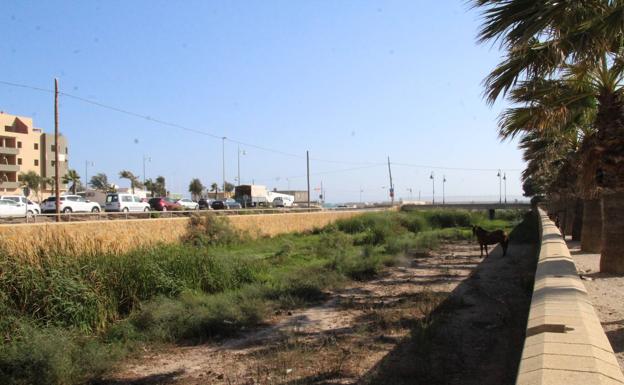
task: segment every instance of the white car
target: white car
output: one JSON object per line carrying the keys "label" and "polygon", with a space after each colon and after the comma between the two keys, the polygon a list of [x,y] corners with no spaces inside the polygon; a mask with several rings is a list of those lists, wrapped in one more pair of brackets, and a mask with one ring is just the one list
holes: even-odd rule
{"label": "white car", "polygon": [[199,204],[187,198],[184,198],[177,201],[177,203],[181,205],[183,208],[183,210],[199,210]]}
{"label": "white car", "polygon": [[[89,201],[78,195],[65,195],[60,197],[60,210],[62,213],[83,212],[92,212],[96,213],[101,211],[100,205],[98,203]],[[43,213],[56,213],[56,197],[51,196],[44,201],[42,208]]]}
{"label": "white car", "polygon": [[17,203],[21,203],[27,206],[26,211],[29,215],[37,215],[41,213],[40,205],[31,201],[27,198],[23,196],[15,195],[0,195],[0,200],[9,200],[13,201]]}
{"label": "white car", "polygon": [[27,215],[26,208],[25,204],[14,202],[16,201],[0,199],[0,217],[26,217]]}
{"label": "white car", "polygon": [[106,195],[105,211],[110,212],[146,212],[150,211],[150,206],[147,202],[143,202],[140,197],[131,194],[125,193],[110,193]]}

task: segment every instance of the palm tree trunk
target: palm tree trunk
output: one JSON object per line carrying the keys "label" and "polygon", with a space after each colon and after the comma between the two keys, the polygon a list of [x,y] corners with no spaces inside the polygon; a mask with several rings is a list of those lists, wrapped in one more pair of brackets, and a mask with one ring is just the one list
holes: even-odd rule
{"label": "palm tree trunk", "polygon": [[577,198],[575,202],[574,211],[574,218],[572,226],[572,241],[580,241],[581,239],[583,219],[583,213],[584,209],[583,204],[583,199]]}
{"label": "palm tree trunk", "polygon": [[602,244],[600,264],[600,268],[601,272],[617,274],[624,274],[624,192],[619,191],[610,193],[605,192],[602,196]]}
{"label": "palm tree trunk", "polygon": [[601,249],[602,235],[602,220],[601,203],[600,199],[586,199],[584,202],[581,239],[581,249],[584,251],[594,253],[599,253]]}

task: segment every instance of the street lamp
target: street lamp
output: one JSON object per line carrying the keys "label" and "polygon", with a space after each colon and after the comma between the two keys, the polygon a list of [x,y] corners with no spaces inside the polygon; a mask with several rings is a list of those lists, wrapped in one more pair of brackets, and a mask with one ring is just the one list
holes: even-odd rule
{"label": "street lamp", "polygon": [[443,175],[443,201],[442,203],[444,206],[445,202],[445,184],[447,181],[445,177],[445,175]]}
{"label": "street lamp", "polygon": [[85,191],[87,190],[88,184],[89,183],[88,178],[88,168],[89,166],[93,167],[95,162],[87,160],[85,162]]}
{"label": "street lamp", "polygon": [[436,205],[435,204],[435,178],[434,173],[432,170],[430,177],[430,178],[432,181],[432,204]]}
{"label": "street lamp", "polygon": [[412,188],[407,188],[407,192],[408,190],[410,194],[409,196],[411,201],[412,199],[412,195],[413,191]]}
{"label": "street lamp", "polygon": [[500,169],[499,168],[497,175],[497,176],[499,179],[499,204],[502,204],[502,173]]}
{"label": "street lamp", "polygon": [[[224,136],[223,138],[222,136],[222,180],[223,184],[222,188],[223,192],[225,194],[225,148],[225,140],[228,139]],[[224,199],[225,199],[225,195],[224,195]]]}
{"label": "street lamp", "polygon": [[246,155],[246,154],[245,150],[240,151],[240,145],[238,148],[238,183],[239,185],[242,184],[240,177],[240,157],[242,153],[242,155]]}
{"label": "street lamp", "polygon": [[359,202],[362,203],[362,196],[363,190],[361,186],[360,185],[359,194]]}
{"label": "street lamp", "polygon": [[146,180],[146,162],[151,162],[151,157],[144,155],[143,158],[143,184],[145,184]]}
{"label": "street lamp", "polygon": [[503,174],[504,188],[504,201],[506,205],[507,203],[507,197],[506,186],[506,182],[507,178],[506,177],[506,173]]}

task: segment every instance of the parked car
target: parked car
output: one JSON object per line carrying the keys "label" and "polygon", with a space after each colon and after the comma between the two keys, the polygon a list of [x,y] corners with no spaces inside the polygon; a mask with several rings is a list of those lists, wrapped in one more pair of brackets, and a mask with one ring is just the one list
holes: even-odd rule
{"label": "parked car", "polygon": [[18,203],[12,200],[8,200],[0,199],[0,217],[26,217],[26,206],[22,203]]}
{"label": "parked car", "polygon": [[211,207],[216,210],[225,209],[240,209],[242,208],[241,204],[237,202],[233,199],[229,198],[230,199],[222,200],[216,200],[212,202]]}
{"label": "parked car", "polygon": [[178,203],[172,199],[168,197],[157,197],[149,199],[149,204],[152,209],[159,211],[182,210],[182,206]]}
{"label": "parked car", "polygon": [[[60,210],[62,213],[81,212],[101,212],[101,207],[97,202],[93,202],[77,195],[65,195],[60,197]],[[56,213],[56,196],[51,196],[43,202],[42,211],[44,213]]]}
{"label": "parked car", "polygon": [[126,193],[110,193],[106,195],[105,211],[110,212],[145,212],[150,211],[150,204],[146,202],[143,202],[141,198],[135,195],[130,194]]}
{"label": "parked car", "polygon": [[25,211],[31,215],[37,215],[41,213],[40,205],[31,201],[27,198],[23,196],[15,195],[4,195],[0,196],[0,200],[9,200],[27,205],[27,210]]}
{"label": "parked car", "polygon": [[207,210],[211,209],[211,205],[214,200],[202,198],[198,201],[199,210]]}
{"label": "parked car", "polygon": [[199,210],[199,204],[187,198],[179,199],[179,200],[176,202],[182,206],[184,210]]}

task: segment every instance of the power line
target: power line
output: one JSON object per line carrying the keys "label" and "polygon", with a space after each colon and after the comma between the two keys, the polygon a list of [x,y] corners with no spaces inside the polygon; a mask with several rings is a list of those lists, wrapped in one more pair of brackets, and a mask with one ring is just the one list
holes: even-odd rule
{"label": "power line", "polygon": [[[163,120],[157,118],[99,102],[79,96],[60,91],[59,94],[66,97],[99,107],[158,124],[213,138],[222,141],[224,136]],[[363,166],[350,169],[338,170],[316,173],[310,175],[318,175],[339,172],[349,171],[372,167],[377,167],[381,163],[369,162],[361,162],[334,160],[310,157],[310,160],[319,162],[350,165],[359,165]],[[305,155],[296,154],[258,145],[227,137],[225,140],[237,144],[260,150],[294,158],[305,159]],[[418,168],[467,171],[497,171],[500,169],[486,168],[477,168],[451,167],[428,165],[391,162],[392,165]],[[0,84],[42,92],[53,94],[54,90],[23,84],[0,80]],[[522,171],[519,169],[505,169],[505,171]],[[298,178],[302,176],[287,177],[290,178]]]}

